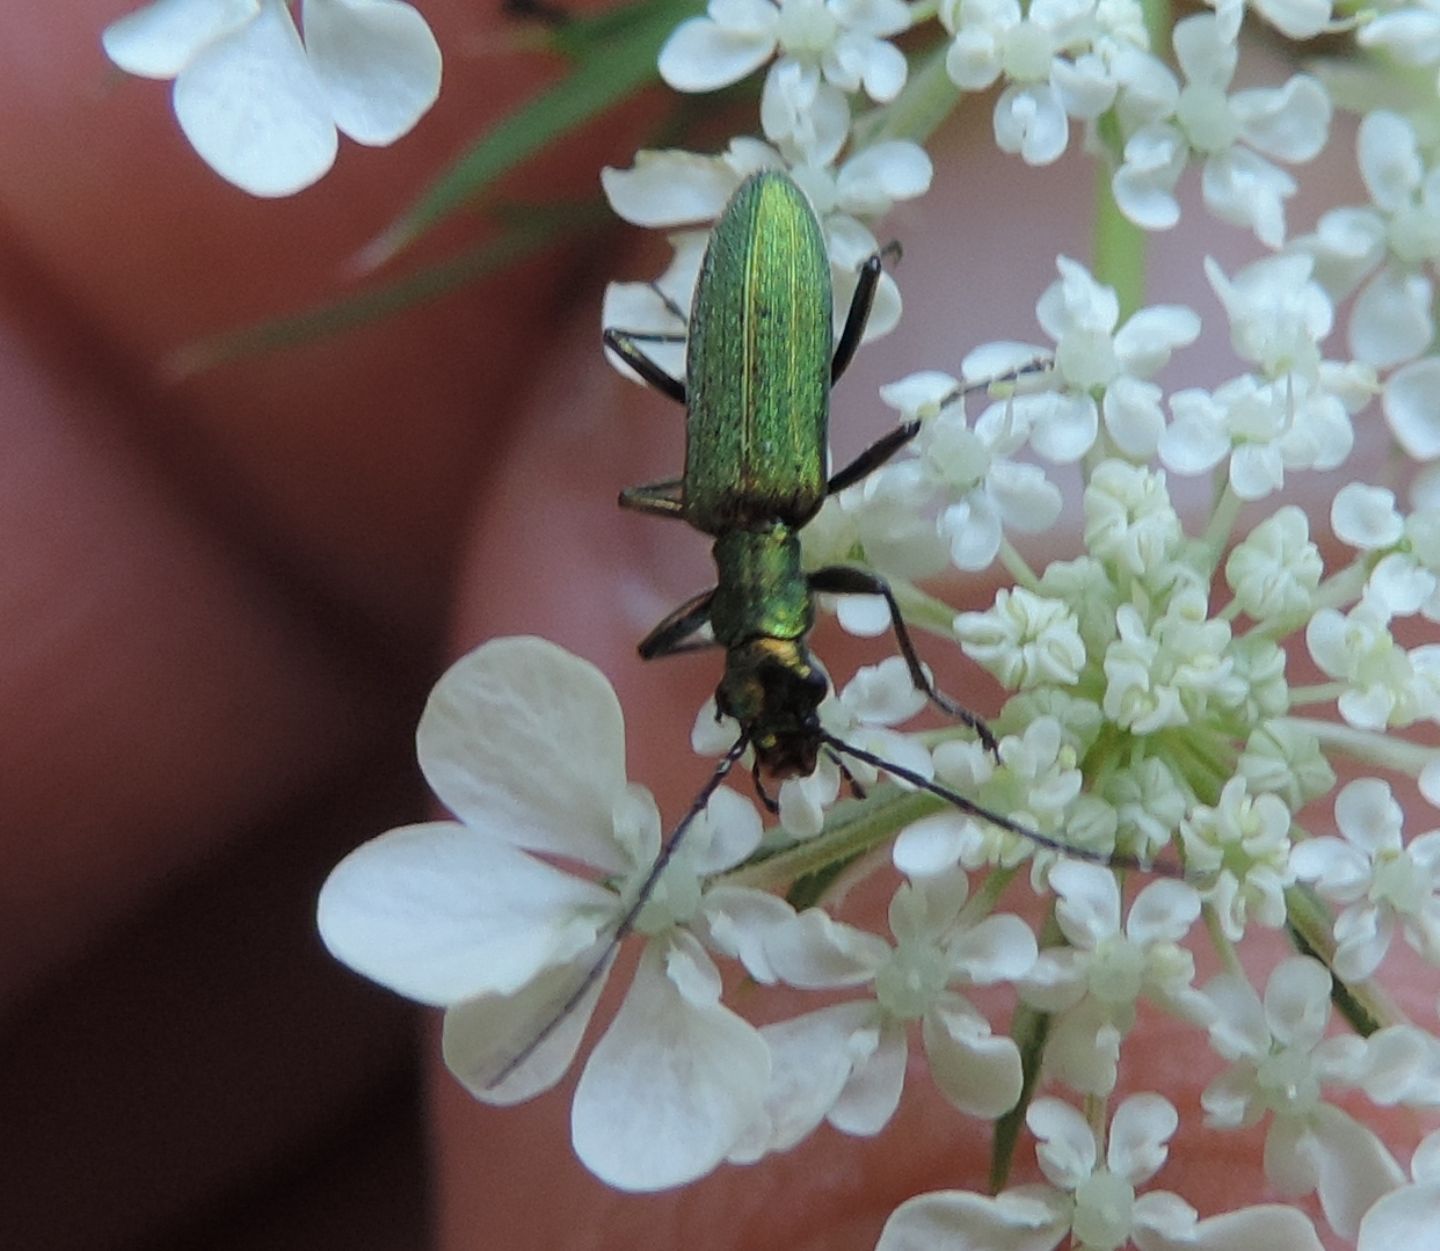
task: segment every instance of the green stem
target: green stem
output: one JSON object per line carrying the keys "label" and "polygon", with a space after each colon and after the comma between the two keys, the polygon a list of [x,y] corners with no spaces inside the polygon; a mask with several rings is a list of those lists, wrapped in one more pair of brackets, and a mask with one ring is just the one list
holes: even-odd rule
{"label": "green stem", "polygon": [[1094,258],[1092,271],[1097,280],[1114,288],[1118,296],[1121,322],[1141,307],[1145,297],[1147,241],[1146,233],[1122,214],[1111,192],[1111,172],[1108,162],[1097,160],[1095,186],[1095,221],[1093,245]]}
{"label": "green stem", "polygon": [[1338,752],[1357,762],[1412,777],[1418,777],[1423,769],[1440,755],[1436,748],[1422,745],[1385,733],[1358,729],[1342,723],[1308,718],[1286,717],[1285,721],[1313,735],[1327,752]]}
{"label": "green stem", "polygon": [[905,791],[894,785],[877,788],[864,801],[839,805],[832,812],[823,834],[715,877],[714,882],[771,890],[862,854],[884,842],[906,826],[945,807],[942,800],[922,793]]}
{"label": "green stem", "polygon": [[906,139],[923,144],[956,108],[962,93],[946,73],[945,63],[951,42],[947,36],[933,48],[922,54],[910,70],[905,87],[895,100],[858,118],[852,128],[852,151],[858,151],[887,140]]}
{"label": "green stem", "polygon": [[1323,703],[1327,704],[1333,702],[1348,689],[1347,684],[1340,682],[1332,682],[1292,688],[1289,693],[1290,706],[1295,707],[1310,704]]}
{"label": "green stem", "polygon": [[1403,1022],[1407,1018],[1372,981],[1351,985],[1333,974],[1335,947],[1332,930],[1333,918],[1328,908],[1308,887],[1293,886],[1286,889],[1287,929],[1298,951],[1322,962],[1332,973],[1331,1000],[1359,1036],[1368,1037],[1387,1025]]}

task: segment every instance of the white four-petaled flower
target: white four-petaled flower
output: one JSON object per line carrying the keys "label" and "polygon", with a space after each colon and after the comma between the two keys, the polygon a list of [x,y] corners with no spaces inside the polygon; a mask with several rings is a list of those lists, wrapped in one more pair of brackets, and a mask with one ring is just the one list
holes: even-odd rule
{"label": "white four-petaled flower", "polygon": [[[570,1064],[604,982],[601,976],[538,1048],[512,1068],[594,967],[660,848],[660,825],[653,798],[625,779],[623,719],[613,689],[594,666],[541,639],[508,637],[485,644],[453,665],[433,692],[416,736],[421,766],[434,792],[459,819],[401,827],[360,846],[333,870],[319,898],[318,927],[332,953],[358,971],[410,998],[447,1009],[443,1042],[447,1064],[478,1099],[505,1105],[552,1087]],[[785,903],[763,892],[723,886],[705,892],[704,878],[745,858],[759,842],[760,823],[748,802],[723,787],[661,879],[635,927],[648,941],[624,1004],[585,1065],[571,1112],[576,1153],[597,1176],[622,1189],[651,1190],[685,1183],[711,1171],[761,1119],[771,1062],[761,1034],[720,1002],[720,977],[701,941],[744,961],[753,977],[773,981],[754,936],[791,913]],[[590,880],[550,863],[591,866],[606,880]]]}
{"label": "white four-petaled flower", "polygon": [[310,186],[330,169],[337,151],[337,129],[364,145],[384,146],[406,134],[435,101],[441,83],[441,53],[427,24],[414,8],[400,0],[302,0],[304,43],[283,0],[158,0],[110,25],[102,36],[106,52],[120,68],[145,77],[174,80],[174,108],[182,130],[201,157],[225,179],[257,196],[284,196]]}

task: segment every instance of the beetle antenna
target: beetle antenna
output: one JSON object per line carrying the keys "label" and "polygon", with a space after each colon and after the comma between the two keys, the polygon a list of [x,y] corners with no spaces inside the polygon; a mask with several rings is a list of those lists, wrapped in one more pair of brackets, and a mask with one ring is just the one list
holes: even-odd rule
{"label": "beetle antenna", "polygon": [[1045,835],[997,812],[976,803],[949,787],[863,749],[847,743],[822,729],[819,736],[829,747],[886,772],[946,801],[958,809],[1045,849],[1054,851],[1066,857],[1094,863],[1106,867],[1123,867],[1166,877],[1184,879],[1185,874],[1174,866],[1161,863],[1148,863],[1131,856],[1104,853],[1073,845],[1061,839]]}
{"label": "beetle antenna", "polygon": [[658,881],[696,820],[704,810],[748,745],[748,740],[743,734],[725,754],[663,844],[630,905],[620,917],[600,957],[588,967],[579,981],[545,1024],[485,1085],[491,1090],[505,1081],[547,1041],[603,975],[612,961],[621,942],[631,933],[640,914],[653,892]]}

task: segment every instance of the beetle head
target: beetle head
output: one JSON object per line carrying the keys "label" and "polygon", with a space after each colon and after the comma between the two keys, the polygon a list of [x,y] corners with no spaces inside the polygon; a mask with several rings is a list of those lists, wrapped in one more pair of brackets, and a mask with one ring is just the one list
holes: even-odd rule
{"label": "beetle head", "polygon": [[738,645],[728,651],[725,672],[716,691],[717,707],[740,724],[762,770],[778,780],[813,773],[821,744],[818,708],[829,689],[828,679],[800,641],[761,637]]}

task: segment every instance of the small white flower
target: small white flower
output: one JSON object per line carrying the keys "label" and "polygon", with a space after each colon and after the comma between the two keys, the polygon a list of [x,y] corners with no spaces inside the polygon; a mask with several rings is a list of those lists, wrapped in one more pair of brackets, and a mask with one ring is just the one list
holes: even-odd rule
{"label": "small white flower", "polygon": [[966,419],[961,384],[949,374],[927,370],[880,388],[881,399],[899,411],[903,421],[921,420],[922,428],[909,447],[914,455],[885,465],[843,495],[837,507],[847,512],[867,559],[883,571],[910,578],[939,572],[934,559],[947,553],[956,567],[969,572],[988,567],[998,554],[1006,529],[1026,533],[1040,532],[1053,523],[1060,511],[1060,492],[1038,467],[1013,459],[1024,447],[1027,430],[1005,405],[992,407],[971,428]]}
{"label": "small white flower", "polygon": [[1085,547],[1096,558],[1118,568],[1132,576],[1142,578],[1164,568],[1179,549],[1183,534],[1179,517],[1171,503],[1164,474],[1110,459],[1097,466],[1084,491]]}
{"label": "small white flower", "polygon": [[1250,1126],[1271,1113],[1264,1151],[1265,1175],[1281,1194],[1297,1196],[1316,1191],[1329,1224],[1344,1238],[1354,1239],[1362,1215],[1381,1196],[1398,1185],[1403,1176],[1384,1144],[1368,1129],[1323,1099],[1322,1088],[1327,1084],[1356,1085],[1366,1069],[1366,1042],[1352,1035],[1325,1038],[1331,978],[1323,966],[1308,957],[1293,957],[1280,963],[1270,975],[1263,1002],[1243,977],[1225,973],[1208,984],[1204,991],[1217,1013],[1210,1027],[1211,1046],[1232,1065],[1201,1094],[1209,1124],[1223,1129]]}
{"label": "small white flower", "polygon": [[942,0],[938,14],[943,25],[955,36],[946,60],[946,70],[957,86],[970,91],[984,90],[1003,75],[1008,81],[995,106],[993,132],[1002,151],[1020,154],[1029,165],[1046,165],[1061,156],[1068,142],[1068,115],[1091,122],[1111,106],[1118,85],[1105,57],[1087,50],[1092,37],[1116,38],[1116,29],[1105,30],[1097,21],[1095,0],[1035,0],[1023,13],[1017,0]]}
{"label": "small white flower", "polygon": [[1389,948],[1398,923],[1409,945],[1431,965],[1440,964],[1440,829],[1419,836],[1406,845],[1402,838],[1402,812],[1385,782],[1371,778],[1350,782],[1335,799],[1335,816],[1341,837],[1315,837],[1294,847],[1290,864],[1297,877],[1315,882],[1318,894],[1345,907],[1335,921],[1336,951],[1333,964],[1336,974],[1350,983],[1373,975]]}
{"label": "small white flower", "polygon": [[1415,4],[1400,5],[1372,17],[1358,28],[1357,39],[1361,46],[1381,48],[1403,65],[1428,68],[1440,63],[1440,9],[1426,0]]}
{"label": "small white flower", "polygon": [[1258,622],[1265,623],[1307,618],[1324,569],[1319,550],[1309,536],[1308,520],[1303,510],[1288,504],[1261,522],[1232,551],[1225,564],[1225,578],[1241,609]]}
{"label": "small white flower", "polygon": [[1143,1251],[1166,1251],[1181,1246],[1201,1251],[1264,1247],[1272,1251],[1322,1251],[1309,1220],[1298,1211],[1277,1204],[1243,1208],[1202,1220],[1180,1196],[1164,1191],[1135,1192],[1166,1163],[1169,1141],[1180,1122],[1175,1109],[1164,1097],[1149,1093],[1129,1096],[1114,1111],[1103,1156],[1094,1130],[1080,1112],[1056,1099],[1037,1099],[1025,1117],[1037,1141],[1037,1158],[1048,1183],[1017,1187],[993,1197],[958,1190],[922,1194],[904,1202],[888,1219],[875,1251],[968,1251],[981,1248],[1011,1251],[1049,1251],[1071,1235],[1067,1245],[1097,1249],[1133,1245]]}
{"label": "small white flower", "polygon": [[1295,372],[1270,383],[1247,374],[1223,384],[1211,394],[1194,388],[1170,396],[1173,419],[1161,435],[1158,452],[1166,468],[1189,476],[1207,472],[1229,455],[1228,481],[1237,496],[1244,500],[1260,500],[1282,489],[1288,471],[1333,469],[1344,463],[1354,446],[1354,429],[1344,398]]}
{"label": "small white flower", "polygon": [[826,82],[843,93],[863,89],[877,103],[892,100],[904,85],[908,69],[903,53],[885,40],[908,29],[911,14],[902,0],[711,0],[705,15],[680,23],[661,50],[658,63],[661,76],[675,90],[689,92],[712,91],[741,79],[780,53],[772,75],[792,65],[821,72]]}
{"label": "small white flower", "polygon": [[[977,803],[1039,833],[1102,855],[1114,851],[1115,817],[1108,805],[1083,793],[1077,746],[1054,716],[1036,715],[1019,734],[1005,735],[999,744],[1000,765],[978,741],[951,739],[938,744],[933,755],[936,775]],[[1038,887],[1057,853],[1038,849],[1033,842],[968,813],[947,809],[909,825],[897,838],[892,852],[897,868],[908,874],[930,873],[957,863],[971,870],[991,865],[1014,866],[1033,856],[1032,874]]]}
{"label": "small white flower", "polygon": [[1018,1048],[1011,1038],[992,1033],[988,1020],[954,987],[995,985],[1022,976],[1033,963],[1037,952],[1032,930],[1017,917],[997,913],[970,925],[960,918],[968,890],[964,872],[954,868],[903,883],[892,899],[888,916],[895,943],[834,920],[815,908],[768,932],[764,946],[780,981],[808,989],[869,987],[872,999],[850,1001],[762,1030],[775,1058],[775,1079],[768,1101],[773,1133],[764,1150],[786,1150],[824,1119],[848,1134],[875,1135],[888,1123],[901,1098],[911,1022],[919,1024],[932,1076],[950,1102],[969,1114],[993,1119],[1012,1108],[1020,1096],[1022,1071]]}
{"label": "small white flower", "polygon": [[1291,815],[1283,800],[1273,792],[1250,796],[1247,779],[1240,775],[1225,782],[1217,806],[1195,805],[1179,827],[1186,851],[1186,869],[1201,875],[1215,875],[1215,880],[1202,894],[1214,910],[1223,933],[1232,941],[1240,941],[1250,918],[1272,929],[1283,925],[1286,917],[1284,889],[1294,881],[1294,873],[1289,864]]}
{"label": "small white flower", "polygon": [[1345,298],[1363,283],[1352,310],[1349,325],[1349,344],[1352,354],[1378,368],[1392,367],[1419,356],[1433,340],[1432,282],[1424,268],[1440,260],[1440,170],[1428,168],[1420,153],[1419,142],[1411,122],[1395,113],[1380,109],[1362,118],[1357,137],[1358,162],[1374,207],[1332,209],[1321,218],[1315,234],[1295,240],[1293,247],[1316,256],[1317,273],[1335,299]]}
{"label": "small white flower", "polygon": [[1104,651],[1103,668],[1106,684],[1102,706],[1112,721],[1136,734],[1151,734],[1166,728],[1195,724],[1218,711],[1240,707],[1250,694],[1249,683],[1237,669],[1228,622],[1208,617],[1205,592],[1197,586],[1172,595],[1163,613],[1149,621],[1134,604],[1121,605],[1116,612],[1116,637]]}
{"label": "small white flower", "polygon": [[1252,731],[1236,767],[1236,775],[1245,778],[1250,794],[1271,793],[1278,794],[1291,812],[1299,811],[1308,802],[1330,792],[1335,784],[1335,774],[1322,752],[1319,741],[1311,730],[1288,718],[1265,720]]}
{"label": "small white flower", "polygon": [[[1114,290],[1098,283],[1084,266],[1062,255],[1056,259],[1061,277],[1041,295],[1036,308],[1040,325],[1055,343],[1049,389],[1031,394],[1022,394],[995,405],[981,419],[982,424],[1002,405],[1009,421],[1028,431],[1031,445],[1049,460],[1064,464],[1081,458],[1094,444],[1100,415],[1120,452],[1129,457],[1146,460],[1153,453],[1164,423],[1159,388],[1146,380],[1165,365],[1175,349],[1193,343],[1200,330],[1199,316],[1184,306],[1151,306],[1134,313],[1117,331],[1119,304]],[[1026,347],[1026,355],[1050,355]]]}
{"label": "small white flower", "polygon": [[1105,781],[1104,797],[1115,809],[1117,820],[1117,847],[1143,861],[1150,860],[1174,838],[1192,799],[1169,766],[1157,756],[1149,756],[1130,765],[1117,768]]}
{"label": "small white flower", "polygon": [[1046,1047],[1046,1068],[1079,1092],[1104,1095],[1114,1088],[1121,1041],[1135,1023],[1136,1004],[1142,995],[1163,1008],[1197,1024],[1209,1019],[1209,1006],[1193,987],[1194,958],[1179,944],[1201,912],[1201,897],[1183,881],[1163,880],[1150,883],[1136,896],[1122,929],[1120,893],[1113,873],[1100,866],[1072,860],[1057,863],[1048,878],[1058,897],[1055,915],[1069,946],[1043,949],[1031,972],[1019,982],[1020,998],[1031,1006],[1054,1015]]}
{"label": "small white flower", "polygon": [[314,183],[330,169],[337,151],[337,129],[364,145],[385,146],[405,135],[437,99],[441,74],[441,55],[429,27],[417,10],[399,0],[302,0],[304,44],[283,0],[159,0],[111,24],[102,35],[106,52],[123,70],[150,78],[174,79],[174,108],[182,130],[197,152],[218,174],[251,194],[268,197],[290,195]]}
{"label": "small white flower", "polygon": [[1292,163],[1307,162],[1320,152],[1327,138],[1332,108],[1324,87],[1310,75],[1295,75],[1280,89],[1246,89],[1226,96],[1237,65],[1236,29],[1228,29],[1215,14],[1202,13],[1177,22],[1173,33],[1174,51],[1187,80],[1184,89],[1173,88],[1171,109],[1159,118],[1148,120],[1127,137],[1123,161],[1112,182],[1117,204],[1126,215],[1147,229],[1166,229],[1175,224],[1180,213],[1172,191],[1191,153],[1205,157],[1202,186],[1206,206],[1220,219],[1251,229],[1263,244],[1278,248],[1285,238],[1284,201],[1296,191],[1294,180],[1265,157]]}
{"label": "small white flower", "polygon": [[1065,603],[1018,587],[999,590],[990,610],[957,614],[954,620],[955,633],[967,655],[995,675],[1004,686],[1015,691],[1041,684],[1075,685],[1087,658],[1074,614]]}
{"label": "small white flower", "polygon": [[[359,972],[416,1001],[446,1008],[444,1043],[447,1064],[476,1097],[490,1103],[516,1103],[555,1085],[570,1064],[604,982],[600,976],[571,1014],[522,1064],[513,1065],[593,967],[659,851],[659,818],[649,793],[625,782],[623,720],[614,692],[595,667],[541,639],[495,639],[458,661],[436,685],[416,735],[421,766],[434,792],[459,819],[402,827],[362,845],[333,870],[319,897],[318,928],[332,953]],[[750,804],[722,788],[662,877],[635,927],[648,938],[637,974],[614,1021],[586,1063],[571,1112],[576,1153],[597,1176],[623,1190],[650,1190],[683,1184],[715,1168],[760,1118],[769,1075],[769,1055],[758,1032],[720,1003],[720,977],[696,935],[732,954],[749,955],[752,976],[773,981],[756,945],[737,934],[736,915],[762,927],[790,910],[771,896],[730,886],[704,893],[702,879],[745,858],[759,842],[760,824]],[[555,867],[543,856],[592,867],[620,883],[618,890]]]}
{"label": "small white flower", "polygon": [[1366,599],[1344,614],[1328,607],[1317,612],[1307,626],[1306,641],[1312,657],[1326,674],[1348,686],[1336,702],[1343,717],[1354,727],[1373,730],[1411,725],[1418,720],[1440,718],[1440,645],[1423,645],[1407,651],[1391,635],[1388,615],[1375,603]]}

